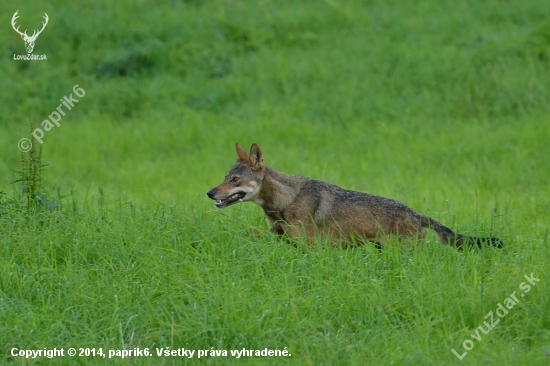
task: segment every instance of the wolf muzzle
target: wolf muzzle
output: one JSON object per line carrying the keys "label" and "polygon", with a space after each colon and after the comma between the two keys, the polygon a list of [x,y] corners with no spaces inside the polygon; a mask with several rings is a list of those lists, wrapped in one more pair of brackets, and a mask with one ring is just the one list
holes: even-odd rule
{"label": "wolf muzzle", "polygon": [[224,208],[231,205],[236,203],[241,202],[246,195],[246,193],[242,191],[229,195],[224,195],[222,196],[217,193],[217,187],[207,192],[207,196],[211,199],[216,201],[215,206],[218,208]]}

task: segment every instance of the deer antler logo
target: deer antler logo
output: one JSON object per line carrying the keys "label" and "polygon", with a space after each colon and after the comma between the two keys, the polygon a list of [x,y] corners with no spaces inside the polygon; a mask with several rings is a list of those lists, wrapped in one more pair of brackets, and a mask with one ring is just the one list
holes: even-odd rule
{"label": "deer antler logo", "polygon": [[26,33],[26,29],[24,32],[19,31],[19,27],[16,28],[16,20],[18,17],[18,11],[16,11],[12,18],[11,23],[12,27],[17,33],[21,35],[25,43],[25,47],[28,53],[31,54],[34,48],[35,42],[39,34],[43,31],[47,24],[49,19],[46,12],[44,16],[45,21],[42,27],[39,31],[34,30],[32,36],[28,36]]}

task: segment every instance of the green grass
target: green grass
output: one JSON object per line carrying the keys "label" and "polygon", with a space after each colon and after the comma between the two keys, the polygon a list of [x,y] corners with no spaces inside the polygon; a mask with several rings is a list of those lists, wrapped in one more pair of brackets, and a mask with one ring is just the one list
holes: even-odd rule
{"label": "green grass", "polygon": [[[1,132],[0,197],[0,364],[257,364],[336,365],[547,364],[550,356],[550,287],[548,237],[550,198],[550,1],[492,1],[478,2],[426,1],[406,3],[394,1],[138,1],[74,3],[32,0],[16,7],[8,2],[0,3],[3,19],[0,67]],[[311,247],[288,245],[263,230],[258,237],[249,233],[252,227],[266,227],[260,208],[248,203],[217,211],[205,193],[222,179],[235,160],[234,141],[246,147],[257,141],[270,167],[399,200],[467,235],[495,235],[503,238],[506,248],[460,252],[437,244],[432,234],[429,243],[406,248],[395,242],[381,252],[370,246],[342,250],[319,243]],[[29,119],[39,125],[78,84],[87,92],[54,129],[44,135],[44,194],[62,204],[61,210],[27,212],[16,204],[22,194],[16,181],[22,160],[16,142],[29,133]],[[30,349],[82,347],[110,349],[155,348],[218,349],[287,349],[292,357],[256,358],[209,357],[189,360],[158,356],[103,360],[97,357],[24,360],[10,355],[11,348]],[[532,273],[541,280],[511,310],[461,361],[450,351],[464,352],[462,345],[486,319]],[[39,26],[44,11],[51,21],[36,42],[34,54],[47,54],[48,61],[33,62],[13,61],[13,54],[25,54],[23,41],[7,24],[17,9],[21,29]]]}
{"label": "green grass", "polygon": [[[545,241],[534,237],[524,241],[507,238],[507,249],[461,252],[433,243],[406,250],[396,242],[381,252],[371,247],[340,250],[324,246],[295,248],[266,233],[254,238],[247,229],[256,223],[257,213],[237,208],[223,212],[194,210],[182,207],[143,209],[123,204],[117,211],[50,213],[36,221],[12,220],[2,223],[3,236],[10,239],[2,248],[0,319],[4,328],[10,331],[0,333],[0,341],[6,349],[3,359],[14,359],[5,354],[12,348],[75,347],[102,347],[106,349],[167,347],[193,349],[289,349],[292,364],[388,364],[456,364],[458,360],[451,352],[452,347],[462,353],[462,342],[483,323],[485,315],[519,288],[525,274],[534,273],[541,281],[480,341],[462,362],[468,364],[503,362],[510,364],[543,364],[548,344],[548,285],[550,278],[545,270],[548,257]],[[130,363],[172,363],[172,359],[135,358]],[[235,364],[235,358],[216,358],[215,364]],[[282,363],[281,359],[264,359],[249,362]]]}

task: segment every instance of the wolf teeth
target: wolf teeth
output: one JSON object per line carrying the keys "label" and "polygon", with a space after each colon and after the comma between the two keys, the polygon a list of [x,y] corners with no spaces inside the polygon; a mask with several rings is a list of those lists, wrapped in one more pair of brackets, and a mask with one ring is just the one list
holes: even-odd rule
{"label": "wolf teeth", "polygon": [[227,201],[234,199],[239,198],[239,200],[240,201],[242,202],[242,198],[240,198],[240,193],[236,193],[226,198],[222,199],[215,200],[217,204],[222,204]]}

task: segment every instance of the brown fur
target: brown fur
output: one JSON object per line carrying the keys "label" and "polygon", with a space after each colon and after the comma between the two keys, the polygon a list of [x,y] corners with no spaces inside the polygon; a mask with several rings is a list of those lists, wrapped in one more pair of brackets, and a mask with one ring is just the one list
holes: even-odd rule
{"label": "brown fur", "polygon": [[441,242],[459,247],[476,245],[481,246],[486,242],[497,247],[504,246],[499,238],[484,238],[470,237],[455,233],[438,222],[413,210],[405,205],[395,200],[360,192],[347,190],[325,182],[282,173],[265,166],[262,151],[256,143],[251,146],[250,155],[236,142],[237,163],[229,172],[222,183],[207,193],[210,198],[217,201],[216,207],[223,208],[240,201],[251,201],[261,206],[273,232],[281,236],[285,235],[295,238],[305,235],[310,242],[317,236],[326,238],[335,244],[355,241],[361,243],[367,241],[383,245],[387,242],[391,235],[404,239],[420,240],[425,238],[426,234],[425,228],[433,229]]}

